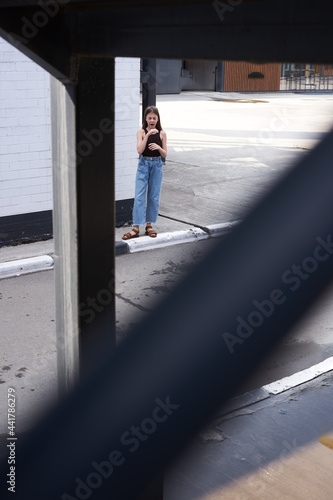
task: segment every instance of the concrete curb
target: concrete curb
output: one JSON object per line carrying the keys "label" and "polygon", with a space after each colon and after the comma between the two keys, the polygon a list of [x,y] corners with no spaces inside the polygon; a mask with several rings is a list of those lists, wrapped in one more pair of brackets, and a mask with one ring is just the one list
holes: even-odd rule
{"label": "concrete curb", "polygon": [[223,236],[227,234],[237,225],[242,221],[234,221],[232,222],[209,225],[202,229],[206,230],[211,237],[218,237]]}
{"label": "concrete curb", "polygon": [[161,233],[155,238],[151,238],[148,236],[144,236],[126,241],[116,242],[116,255],[120,255],[130,253],[161,248],[172,245],[181,244],[208,239],[214,237],[219,237],[224,235],[231,231],[235,225],[239,224],[239,220],[234,222],[209,225],[201,228],[195,227],[185,230]]}
{"label": "concrete curb", "polygon": [[39,271],[43,271],[53,269],[54,261],[51,255],[44,255],[42,256],[34,257],[6,262],[0,264],[0,279],[8,278],[25,274],[33,273]]}
{"label": "concrete curb", "polygon": [[148,236],[144,236],[130,240],[127,242],[129,249],[129,253],[139,252],[139,251],[156,249],[157,248],[161,248],[172,245],[180,244],[197,241],[209,238],[209,235],[203,230],[194,226],[193,228],[186,230],[163,233],[159,234],[156,238],[151,238]]}
{"label": "concrete curb", "polygon": [[[117,241],[115,245],[116,256],[143,251],[156,249],[174,245],[188,243],[226,235],[239,221],[227,223],[215,224],[203,228],[195,227],[185,230],[162,233],[158,234],[157,238],[152,238],[145,236],[127,241]],[[15,260],[8,262],[0,263],[0,279],[8,278],[41,271],[49,270],[54,267],[54,261],[51,255],[42,255],[44,256],[30,257],[25,259]]]}

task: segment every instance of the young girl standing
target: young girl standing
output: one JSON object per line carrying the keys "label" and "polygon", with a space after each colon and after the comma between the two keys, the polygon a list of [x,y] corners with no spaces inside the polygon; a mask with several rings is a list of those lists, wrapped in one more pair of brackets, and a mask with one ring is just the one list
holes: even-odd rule
{"label": "young girl standing", "polygon": [[140,156],[137,170],[135,188],[135,194],[133,212],[133,230],[123,235],[122,239],[126,240],[139,237],[139,225],[145,226],[145,234],[151,237],[156,237],[157,233],[152,227],[152,223],[156,223],[158,214],[160,198],[162,178],[162,157],[166,159],[167,153],[167,137],[165,132],[162,128],[158,109],[154,106],[148,106],[144,113],[144,119],[142,127],[137,134],[137,150]]}

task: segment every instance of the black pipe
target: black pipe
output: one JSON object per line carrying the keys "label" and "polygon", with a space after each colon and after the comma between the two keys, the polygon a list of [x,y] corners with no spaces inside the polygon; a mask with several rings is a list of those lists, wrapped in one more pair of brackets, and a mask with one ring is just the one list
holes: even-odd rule
{"label": "black pipe", "polygon": [[156,59],[142,59],[142,71],[141,75],[142,91],[142,123],[144,119],[144,113],[145,109],[149,106],[156,106],[157,81],[156,76]]}

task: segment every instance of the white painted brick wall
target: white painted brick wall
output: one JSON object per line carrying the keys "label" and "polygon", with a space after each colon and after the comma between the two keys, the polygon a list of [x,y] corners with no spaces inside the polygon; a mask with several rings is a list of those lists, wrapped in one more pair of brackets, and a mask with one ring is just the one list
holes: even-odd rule
{"label": "white painted brick wall", "polygon": [[51,163],[49,75],[16,49],[0,37],[0,216],[14,215],[48,210],[52,209],[52,186]]}
{"label": "white painted brick wall", "polygon": [[136,58],[116,58],[115,87],[115,98],[116,104],[115,108],[116,118],[115,143],[116,165],[116,200],[134,198],[135,178],[138,160],[138,154],[136,148],[136,141],[137,132],[141,125],[140,106],[140,59]]}
{"label": "white painted brick wall", "polygon": [[[52,175],[50,105],[50,78],[47,72],[42,69],[0,37],[0,217],[42,211],[52,209]],[[116,123],[115,133],[116,141],[115,151],[116,157],[116,200],[134,198],[134,186],[138,157],[136,149],[136,134],[140,124],[140,58],[116,58],[116,72],[115,105]]]}

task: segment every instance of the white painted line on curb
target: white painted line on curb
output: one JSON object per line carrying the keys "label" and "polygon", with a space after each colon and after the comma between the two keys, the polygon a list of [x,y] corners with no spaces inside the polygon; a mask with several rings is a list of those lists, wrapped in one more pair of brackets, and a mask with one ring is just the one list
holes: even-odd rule
{"label": "white painted line on curb", "polygon": [[52,257],[48,255],[43,256],[35,257],[17,260],[9,262],[5,262],[0,264],[0,279],[18,276],[25,274],[34,273],[34,272],[48,270],[53,268],[54,262]]}
{"label": "white painted line on curb", "polygon": [[162,233],[158,234],[156,238],[152,238],[148,236],[141,237],[132,239],[127,241],[129,248],[130,253],[138,252],[138,251],[154,249],[172,245],[186,243],[211,238],[206,232],[201,229],[195,227],[188,230],[176,231],[166,233]]}
{"label": "white painted line on curb", "polygon": [[280,379],[279,381],[273,382],[262,387],[265,390],[271,394],[279,394],[290,389],[309,381],[323,374],[333,370],[333,356],[320,363],[302,371],[296,373],[290,376]]}

